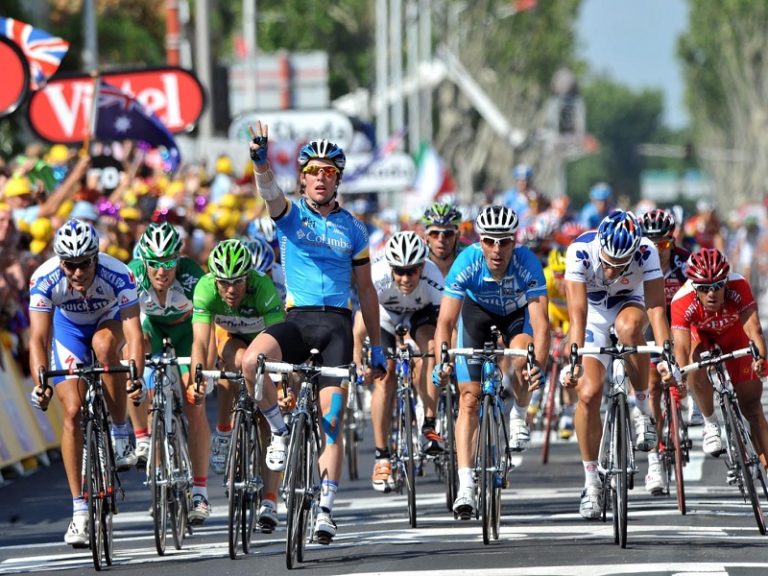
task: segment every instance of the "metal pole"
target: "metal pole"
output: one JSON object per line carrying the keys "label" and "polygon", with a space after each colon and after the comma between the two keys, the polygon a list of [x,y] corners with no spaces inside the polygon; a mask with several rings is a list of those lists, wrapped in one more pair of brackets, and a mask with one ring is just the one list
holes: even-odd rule
{"label": "metal pole", "polygon": [[400,130],[404,127],[404,108],[402,90],[403,83],[402,66],[402,46],[403,42],[402,35],[402,0],[391,0],[390,7],[391,11],[390,20],[390,60],[391,80],[392,84],[396,89],[394,92],[394,99],[392,113],[392,132]]}
{"label": "metal pole", "polygon": [[165,38],[166,58],[167,64],[171,66],[178,66],[180,63],[180,32],[179,9],[179,4],[178,0],[166,0],[166,34]]}
{"label": "metal pole", "polygon": [[388,19],[387,0],[376,0],[376,138],[378,144],[384,143],[389,134],[389,118],[387,98],[388,86]]}
{"label": "metal pole", "polygon": [[201,117],[199,124],[199,135],[203,138],[210,138],[213,133],[212,110],[212,72],[210,48],[209,9],[209,0],[196,0],[195,29],[196,55],[196,66],[198,77],[208,93],[208,100],[211,104],[206,109]]}
{"label": "metal pole", "polygon": [[[419,47],[418,7],[417,0],[408,0],[406,8],[407,54],[407,72],[410,82],[418,83]],[[417,152],[421,141],[420,130],[421,125],[420,112],[420,90],[411,90],[408,96],[408,136],[409,150],[413,155]]]}
{"label": "metal pole", "polygon": [[93,72],[98,70],[99,63],[98,46],[98,40],[95,5],[93,0],[84,0],[84,35],[85,43],[82,55],[83,67],[88,72]]}
{"label": "metal pole", "polygon": [[[421,62],[428,64],[432,62],[432,5],[431,0],[419,0],[419,10],[420,14],[419,23],[419,54]],[[432,115],[432,86],[420,90],[420,106],[421,110],[420,117],[422,124],[419,129],[420,136],[426,142],[431,143],[433,138]]]}
{"label": "metal pole", "polygon": [[258,72],[257,23],[257,0],[243,0],[243,35],[245,46],[245,60],[243,68],[245,73],[244,89],[245,89],[243,108],[245,110],[256,110],[258,106]]}

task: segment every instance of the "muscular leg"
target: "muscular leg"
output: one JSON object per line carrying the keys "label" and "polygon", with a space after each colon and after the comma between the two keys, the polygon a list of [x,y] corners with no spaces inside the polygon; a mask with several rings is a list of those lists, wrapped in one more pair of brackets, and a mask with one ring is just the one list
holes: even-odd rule
{"label": "muscular leg", "polygon": [[768,426],[762,406],[761,399],[763,389],[762,380],[753,380],[746,382],[734,383],[734,389],[736,390],[739,404],[741,410],[750,425],[751,435],[755,449],[759,456],[764,468],[768,469]]}
{"label": "muscular leg", "polygon": [[459,384],[459,408],[455,430],[456,438],[457,464],[458,468],[474,468],[475,449],[478,431],[478,425],[479,399],[481,391],[479,382],[464,382]]}
{"label": "muscular leg", "polygon": [[593,357],[583,357],[584,373],[577,383],[578,404],[576,408],[574,422],[582,460],[586,462],[597,460],[599,454],[599,450],[602,433],[602,425],[600,410],[603,394],[603,383],[605,375],[605,369],[600,361]]}

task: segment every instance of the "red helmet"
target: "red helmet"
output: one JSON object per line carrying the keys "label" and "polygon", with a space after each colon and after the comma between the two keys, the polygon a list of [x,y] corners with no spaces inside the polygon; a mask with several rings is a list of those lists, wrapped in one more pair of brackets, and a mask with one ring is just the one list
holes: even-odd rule
{"label": "red helmet", "polygon": [[686,275],[693,283],[708,284],[715,283],[727,279],[730,270],[730,266],[724,254],[716,249],[702,249],[690,255],[687,265]]}

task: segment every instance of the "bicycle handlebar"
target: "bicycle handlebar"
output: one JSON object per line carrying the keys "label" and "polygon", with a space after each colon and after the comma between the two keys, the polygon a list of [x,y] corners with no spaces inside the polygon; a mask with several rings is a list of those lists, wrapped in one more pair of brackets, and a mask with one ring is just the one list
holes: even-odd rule
{"label": "bicycle handlebar", "polygon": [[[42,395],[45,395],[46,389],[51,387],[48,383],[48,379],[63,376],[76,376],[80,378],[86,378],[92,375],[128,373],[130,381],[137,381],[137,374],[136,365],[134,360],[128,360],[124,366],[122,362],[117,366],[86,366],[80,363],[74,367],[64,369],[46,370],[42,365],[38,369],[38,378],[42,391]],[[138,388],[134,387],[129,391],[132,392]]]}
{"label": "bicycle handlebar", "polygon": [[711,366],[733,359],[735,359],[751,355],[753,358],[757,358],[759,354],[755,345],[754,342],[750,341],[750,346],[727,353],[709,357],[679,368],[682,374],[687,374],[694,371]]}

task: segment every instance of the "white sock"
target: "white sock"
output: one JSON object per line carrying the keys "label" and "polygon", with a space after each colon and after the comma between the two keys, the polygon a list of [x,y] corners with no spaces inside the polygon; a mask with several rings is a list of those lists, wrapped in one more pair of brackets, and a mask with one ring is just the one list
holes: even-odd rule
{"label": "white sock", "polygon": [[585,487],[594,486],[601,486],[601,483],[598,472],[598,463],[597,459],[592,461],[583,461],[583,465],[585,476]]}
{"label": "white sock", "polygon": [[648,461],[649,465],[654,464],[659,462],[660,458],[658,452],[652,450],[652,451],[648,452]]}
{"label": "white sock", "polygon": [[475,485],[472,468],[458,468],[459,489],[467,488],[471,488]]}
{"label": "white sock", "polygon": [[719,422],[717,416],[715,412],[714,412],[709,416],[703,416],[706,425],[710,426],[711,427],[719,427]]}
{"label": "white sock", "polygon": [[516,415],[516,419],[526,420],[527,412],[527,406],[522,406],[517,403],[514,399],[511,412]]}
{"label": "white sock", "polygon": [[652,416],[651,410],[650,408],[648,392],[646,391],[635,391],[635,404],[642,414],[646,416]]}

